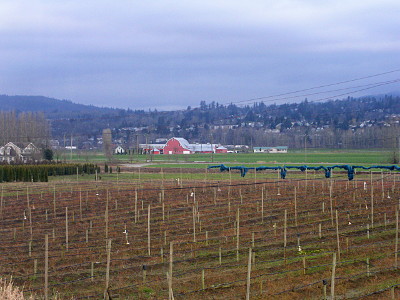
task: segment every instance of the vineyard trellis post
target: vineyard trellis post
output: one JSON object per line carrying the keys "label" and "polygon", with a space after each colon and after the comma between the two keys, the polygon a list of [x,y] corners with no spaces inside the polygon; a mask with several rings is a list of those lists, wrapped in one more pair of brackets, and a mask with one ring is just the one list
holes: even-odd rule
{"label": "vineyard trellis post", "polygon": [[396,209],[396,224],[395,241],[395,268],[399,267],[398,266],[398,249],[399,231],[399,211],[397,207]]}
{"label": "vineyard trellis post", "polygon": [[334,252],[333,255],[332,267],[331,282],[331,299],[334,300],[335,298],[335,282],[336,264],[336,252]]}
{"label": "vineyard trellis post", "polygon": [[45,286],[44,288],[45,300],[48,300],[48,256],[49,252],[48,239],[48,234],[46,234],[45,237],[45,277]]}
{"label": "vineyard trellis post", "polygon": [[247,276],[246,293],[246,300],[250,300],[250,293],[251,275],[252,257],[252,248],[249,248],[248,265],[247,272]]}
{"label": "vineyard trellis post", "polygon": [[110,269],[111,251],[111,239],[108,239],[107,246],[107,257],[106,274],[105,288],[104,295],[104,299],[107,299],[108,297],[108,293],[110,277]]}
{"label": "vineyard trellis post", "polygon": [[[338,214],[338,210],[335,211],[336,217],[336,230],[337,246],[338,260],[340,260],[340,244],[339,229]],[[336,261],[336,257],[335,255],[335,259]]]}
{"label": "vineyard trellis post", "polygon": [[68,251],[69,245],[68,236],[69,238],[68,225],[68,207],[66,207],[65,212],[65,227],[66,225],[65,230],[66,228],[65,234],[66,250],[67,251]]}
{"label": "vineyard trellis post", "polygon": [[287,210],[285,210],[284,213],[284,258],[286,264],[286,255],[287,239]]}
{"label": "vineyard trellis post", "polygon": [[147,226],[148,232],[148,254],[150,257],[151,253],[151,231],[150,224],[151,218],[150,220],[151,216],[151,207],[152,206],[148,205],[148,222]]}
{"label": "vineyard trellis post", "polygon": [[295,186],[294,188],[294,203],[295,219],[295,224],[296,228],[298,226],[298,222],[297,207],[297,191]]}
{"label": "vineyard trellis post", "polygon": [[240,211],[238,207],[237,211],[236,222],[237,227],[236,230],[236,260],[239,261],[239,256],[240,238]]}
{"label": "vineyard trellis post", "polygon": [[168,278],[169,296],[169,300],[173,300],[174,299],[172,286],[173,268],[173,242],[170,242],[170,246],[169,261],[169,271],[167,274]]}
{"label": "vineyard trellis post", "polygon": [[375,227],[374,226],[374,189],[372,185],[371,186],[371,205],[370,203],[371,209],[371,228]]}

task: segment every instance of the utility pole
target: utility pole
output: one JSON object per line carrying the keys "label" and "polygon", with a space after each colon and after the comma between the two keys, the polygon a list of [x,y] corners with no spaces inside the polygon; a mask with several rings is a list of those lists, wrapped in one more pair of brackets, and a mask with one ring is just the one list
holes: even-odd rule
{"label": "utility pole", "polygon": [[213,135],[211,132],[211,149],[212,147],[211,155],[211,159],[213,163],[214,161],[214,156],[213,141]]}
{"label": "utility pole", "polygon": [[398,163],[396,164],[400,165],[400,136],[396,139],[398,139]]}
{"label": "utility pole", "polygon": [[148,146],[148,137],[146,133],[145,137],[146,141],[146,152],[145,150],[146,154],[146,163],[148,160],[148,155],[147,155],[149,151]]}
{"label": "utility pole", "polygon": [[139,143],[138,134],[136,134],[136,147],[137,161],[139,161]]}

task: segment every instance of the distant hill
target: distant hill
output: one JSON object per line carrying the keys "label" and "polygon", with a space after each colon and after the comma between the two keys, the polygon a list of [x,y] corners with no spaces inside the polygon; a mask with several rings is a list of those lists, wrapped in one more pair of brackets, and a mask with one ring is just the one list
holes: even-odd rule
{"label": "distant hill", "polygon": [[0,110],[5,111],[9,111],[24,112],[28,111],[35,112],[43,112],[50,118],[70,117],[75,115],[79,115],[91,113],[112,113],[120,110],[109,108],[102,108],[90,105],[86,105],[74,103],[68,100],[58,100],[58,99],[41,96],[29,96],[15,95],[17,96],[0,95]]}

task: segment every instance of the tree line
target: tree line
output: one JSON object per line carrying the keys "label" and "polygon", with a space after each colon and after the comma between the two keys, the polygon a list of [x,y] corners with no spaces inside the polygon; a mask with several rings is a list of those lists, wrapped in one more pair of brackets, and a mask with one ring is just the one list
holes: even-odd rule
{"label": "tree line", "polygon": [[29,165],[0,165],[0,182],[48,182],[48,176],[61,176],[65,175],[86,174],[94,174],[96,171],[100,172],[100,168],[96,165],[87,163],[85,164],[51,164]]}
{"label": "tree line", "polygon": [[18,144],[34,143],[38,147],[43,147],[47,146],[51,134],[50,125],[44,113],[40,112],[22,112],[17,114],[15,111],[0,111],[0,146],[10,142]]}

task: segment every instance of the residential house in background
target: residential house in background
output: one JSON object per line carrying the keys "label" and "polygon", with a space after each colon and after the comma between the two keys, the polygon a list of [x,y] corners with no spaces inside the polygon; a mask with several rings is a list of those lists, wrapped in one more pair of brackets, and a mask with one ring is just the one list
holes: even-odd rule
{"label": "residential house in background", "polygon": [[26,145],[20,144],[17,145],[11,142],[10,142],[0,148],[0,162],[11,163],[22,163],[37,162],[41,160],[41,152],[32,142]]}
{"label": "residential house in background", "polygon": [[277,146],[275,147],[253,147],[253,152],[256,153],[287,153],[288,149],[288,146]]}
{"label": "residential house in background", "polygon": [[114,150],[114,154],[126,154],[126,151],[122,146],[118,145]]}

